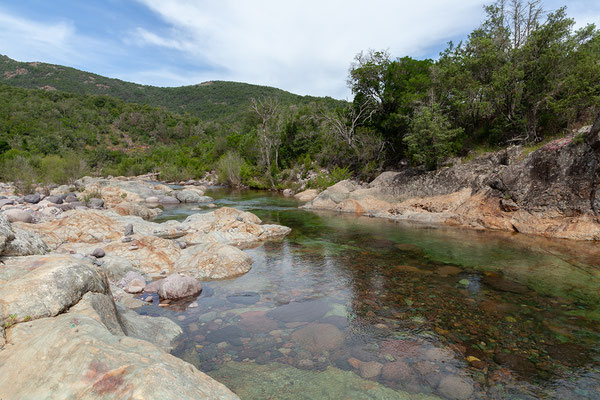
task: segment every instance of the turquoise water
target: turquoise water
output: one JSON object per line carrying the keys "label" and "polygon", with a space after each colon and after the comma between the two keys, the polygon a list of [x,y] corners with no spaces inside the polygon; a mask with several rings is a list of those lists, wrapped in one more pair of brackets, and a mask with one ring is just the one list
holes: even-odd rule
{"label": "turquoise water", "polygon": [[[292,233],[283,240],[266,243],[246,251],[255,259],[251,272],[232,280],[206,282],[195,308],[187,308],[192,299],[165,307],[146,306],[141,313],[171,317],[185,329],[173,353],[232,388],[243,399],[378,398],[463,398],[500,399],[567,398],[600,399],[600,254],[597,244],[544,239],[509,233],[495,233],[407,224],[350,215],[300,210],[296,201],[266,192],[234,191],[211,191],[217,205],[235,207],[257,214],[263,221],[292,227]],[[183,206],[165,210],[159,219],[181,219],[200,210]]]}

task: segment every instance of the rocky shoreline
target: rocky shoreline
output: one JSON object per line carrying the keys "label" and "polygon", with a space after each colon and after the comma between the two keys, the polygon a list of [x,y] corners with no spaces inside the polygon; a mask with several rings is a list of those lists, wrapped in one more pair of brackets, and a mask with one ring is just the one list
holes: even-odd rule
{"label": "rocky shoreline", "polygon": [[327,210],[350,212],[388,219],[464,227],[483,230],[511,231],[557,238],[598,241],[600,236],[600,117],[592,127],[586,127],[564,138],[555,140],[528,154],[523,148],[515,146],[495,153],[485,154],[473,160],[430,172],[410,168],[400,172],[385,172],[368,185],[346,180],[326,189],[315,197],[307,196],[304,208],[315,210]]}
{"label": "rocky shoreline", "polygon": [[[183,222],[171,221],[157,223],[148,221],[159,214],[158,204],[198,203],[208,209],[212,206],[202,187],[194,185],[175,190],[165,185],[148,183],[144,178],[118,178],[106,179],[85,177],[73,187],[58,187],[46,195],[39,193],[23,197],[16,196],[9,185],[3,185],[0,222],[0,399],[72,399],[156,398],[165,399],[195,398],[238,399],[234,393],[191,365],[169,354],[173,341],[181,332],[181,327],[167,318],[142,316],[131,310],[146,303],[135,296],[144,293],[157,293],[161,304],[199,293],[201,288],[200,280],[222,279],[244,274],[251,268],[252,259],[240,249],[287,235],[291,229],[282,226],[265,224],[253,214],[225,207],[201,214],[193,214]],[[193,307],[193,296],[185,303]],[[147,296],[144,300],[152,301],[158,297]]]}

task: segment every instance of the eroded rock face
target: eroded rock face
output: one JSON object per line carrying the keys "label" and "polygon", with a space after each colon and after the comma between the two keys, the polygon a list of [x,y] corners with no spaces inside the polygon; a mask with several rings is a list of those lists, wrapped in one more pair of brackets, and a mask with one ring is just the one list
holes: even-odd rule
{"label": "eroded rock face", "polygon": [[156,398],[164,399],[203,398],[238,399],[238,397],[221,384],[199,371],[191,365],[167,353],[148,341],[111,333],[97,313],[74,310],[53,318],[45,318],[16,325],[7,332],[7,346],[0,353],[0,397],[8,399],[98,399],[133,398],[147,399]]}
{"label": "eroded rock face", "polygon": [[76,304],[87,292],[92,292],[105,294],[109,293],[109,285],[105,275],[99,268],[88,262],[66,255],[53,254],[49,255],[8,258],[4,260],[5,265],[0,271],[0,320],[5,321],[12,315],[16,321],[55,316]]}
{"label": "eroded rock face", "polygon": [[384,172],[367,186],[350,181],[342,181],[320,193],[316,198],[303,207],[313,209],[324,209],[356,213],[393,219],[452,225],[481,229],[514,231],[553,237],[587,240],[600,240],[600,124],[587,135],[585,143],[575,142],[569,137],[554,141],[531,153],[525,154],[516,146],[499,152],[484,155],[470,162],[429,172],[417,169],[409,169],[399,172]]}

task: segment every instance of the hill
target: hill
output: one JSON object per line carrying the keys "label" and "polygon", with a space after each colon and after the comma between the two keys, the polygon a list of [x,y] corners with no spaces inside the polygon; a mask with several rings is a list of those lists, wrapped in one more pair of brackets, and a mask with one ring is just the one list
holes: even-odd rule
{"label": "hill", "polygon": [[189,86],[175,87],[160,87],[137,84],[103,76],[69,67],[38,62],[20,62],[0,54],[0,82],[17,87],[50,91],[62,91],[82,95],[106,95],[118,98],[126,102],[144,104],[156,107],[162,107],[172,112],[181,114],[188,113],[205,121],[232,121],[239,117],[247,110],[252,98],[269,97],[277,98],[282,105],[304,105],[317,101],[325,103],[329,108],[346,104],[345,102],[327,97],[300,96],[276,88],[236,82],[214,81]]}

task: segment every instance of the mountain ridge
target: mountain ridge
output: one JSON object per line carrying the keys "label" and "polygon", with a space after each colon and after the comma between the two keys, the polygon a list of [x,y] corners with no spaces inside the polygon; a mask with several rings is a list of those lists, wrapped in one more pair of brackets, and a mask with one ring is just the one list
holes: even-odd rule
{"label": "mountain ridge", "polygon": [[183,114],[188,113],[203,120],[232,121],[241,115],[247,108],[252,98],[267,97],[277,98],[282,104],[294,104],[303,105],[314,101],[325,102],[329,108],[347,103],[343,100],[338,100],[330,97],[302,96],[273,87],[239,82],[212,80],[191,85],[172,87],[145,85],[108,77],[66,66],[39,62],[28,62],[16,61],[5,55],[0,55],[0,82],[12,86],[29,89],[55,90],[84,95],[106,95],[118,98],[126,102],[144,104],[156,107],[162,107],[172,112]]}

